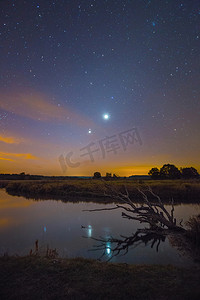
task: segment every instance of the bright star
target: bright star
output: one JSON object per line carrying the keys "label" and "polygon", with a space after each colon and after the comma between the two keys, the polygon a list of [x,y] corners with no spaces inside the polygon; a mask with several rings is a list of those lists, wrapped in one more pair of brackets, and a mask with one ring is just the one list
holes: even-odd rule
{"label": "bright star", "polygon": [[91,128],[90,130],[89,128],[88,133],[91,134],[92,132]]}
{"label": "bright star", "polygon": [[109,117],[109,113],[108,115],[107,113],[103,115],[103,118],[106,120],[108,120],[110,116]]}

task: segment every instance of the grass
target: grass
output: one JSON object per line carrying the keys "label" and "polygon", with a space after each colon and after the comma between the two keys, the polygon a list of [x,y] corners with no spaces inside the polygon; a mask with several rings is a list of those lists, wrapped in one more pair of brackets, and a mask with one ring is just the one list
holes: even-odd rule
{"label": "grass", "polygon": [[0,257],[0,272],[1,276],[0,285],[0,299],[4,299],[8,300],[13,299],[60,299],[150,299],[171,299],[186,299],[191,300],[200,299],[200,288],[199,284],[200,276],[200,268],[190,269],[183,269],[170,266],[148,265],[136,265],[118,264],[101,262],[79,258],[73,259],[50,259],[39,257],[32,257]]}
{"label": "grass", "polygon": [[[5,188],[8,193],[15,195],[24,196],[28,198],[41,199],[61,199],[64,201],[77,201],[84,198],[84,201],[90,201],[96,199],[95,202],[114,202],[110,199],[103,197],[104,192],[106,189],[104,182],[100,180],[85,179],[73,180],[67,179],[69,180],[62,180],[58,181],[46,180],[31,181],[27,180],[6,181],[2,180],[0,182],[0,187]],[[143,181],[139,180],[117,180],[115,181],[108,181],[109,185],[113,186],[118,191],[124,192],[124,185],[126,186],[132,199],[137,201],[141,201],[141,196],[137,190],[137,186],[148,185],[152,188],[154,192],[160,196],[164,202],[170,202],[173,196],[173,198],[176,203],[200,203],[200,180],[147,180]]]}
{"label": "grass", "polygon": [[198,215],[196,216],[190,217],[189,221],[186,224],[188,228],[187,235],[188,233],[188,236],[192,242],[193,242],[195,246],[200,247],[200,215]]}

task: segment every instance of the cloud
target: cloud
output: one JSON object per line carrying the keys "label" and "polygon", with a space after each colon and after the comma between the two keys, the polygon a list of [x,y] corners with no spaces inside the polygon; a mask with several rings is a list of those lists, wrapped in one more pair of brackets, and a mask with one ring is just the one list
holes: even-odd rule
{"label": "cloud", "polygon": [[[12,159],[8,158],[0,157],[0,160],[11,161],[15,161]],[[0,153],[0,155],[1,155],[1,154]]]}
{"label": "cloud", "polygon": [[30,153],[14,153],[0,152],[0,160],[14,161],[19,158],[21,158],[25,160],[32,160],[37,159],[39,158]]}
{"label": "cloud", "polygon": [[25,153],[21,153],[19,154],[14,154],[15,157],[20,157],[26,159],[38,159],[38,158],[30,153],[27,153],[23,154]]}
{"label": "cloud", "polygon": [[9,144],[18,144],[19,143],[19,139],[17,139],[13,137],[7,137],[0,135],[0,142],[3,142]]}
{"label": "cloud", "polygon": [[13,92],[9,94],[1,94],[0,108],[8,112],[11,112],[21,116],[36,120],[43,121],[56,121],[75,124],[81,126],[91,127],[92,125],[90,120],[84,116],[77,113],[71,109],[64,106],[53,103],[51,98],[39,93],[28,91],[30,92]]}

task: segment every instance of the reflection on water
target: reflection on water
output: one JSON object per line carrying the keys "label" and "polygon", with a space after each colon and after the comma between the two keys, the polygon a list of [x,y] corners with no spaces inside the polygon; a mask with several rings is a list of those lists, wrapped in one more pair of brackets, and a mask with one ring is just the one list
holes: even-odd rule
{"label": "reflection on water", "polygon": [[135,233],[130,236],[124,237],[126,236],[122,236],[119,238],[112,238],[114,237],[106,238],[93,238],[94,240],[98,242],[98,243],[94,249],[92,249],[96,251],[101,249],[102,253],[101,257],[108,257],[108,260],[114,259],[112,258],[119,255],[124,255],[128,253],[130,249],[133,249],[143,244],[145,246],[150,245],[151,249],[155,246],[157,253],[161,242],[165,242],[166,236],[166,235],[157,233],[144,229],[138,229]]}
{"label": "reflection on water", "polygon": [[106,244],[106,254],[109,258],[111,255],[111,244],[112,243],[108,242]]}
{"label": "reflection on water", "polygon": [[92,237],[92,226],[90,224],[88,227],[88,237]]}
{"label": "reflection on water", "polygon": [[[117,210],[113,211],[89,212],[82,211],[106,207],[104,204],[86,203],[64,203],[60,201],[47,200],[36,202],[32,200],[28,200],[23,197],[16,197],[6,194],[5,190],[0,190],[0,253],[16,254],[23,255],[28,254],[33,247],[36,240],[40,241],[38,246],[47,247],[48,244],[51,249],[56,249],[61,257],[73,257],[82,256],[88,258],[99,258],[102,252],[96,251],[89,251],[97,246],[97,241],[92,240],[91,237],[96,238],[102,237],[106,239],[112,237],[120,238],[120,235],[125,236],[130,236],[143,226],[136,221],[131,221],[121,218],[121,212]],[[158,253],[155,247],[152,250],[151,243],[146,245],[143,243],[137,247],[129,250],[126,256],[122,256],[114,257],[112,261],[140,264],[146,263],[187,265],[191,264],[191,260],[186,257],[181,257],[179,253],[171,246],[167,238],[164,242],[160,243]],[[178,221],[182,218],[186,221],[190,216],[200,213],[200,206],[184,204],[175,207],[175,213]],[[106,254],[106,260],[112,255],[110,242],[107,242],[105,250]]]}

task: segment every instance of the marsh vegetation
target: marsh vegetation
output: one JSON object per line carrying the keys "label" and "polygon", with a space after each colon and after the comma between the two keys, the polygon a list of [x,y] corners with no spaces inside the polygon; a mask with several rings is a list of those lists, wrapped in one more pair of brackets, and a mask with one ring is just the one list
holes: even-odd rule
{"label": "marsh vegetation", "polygon": [[[102,180],[84,179],[73,180],[67,179],[69,180],[36,180],[32,181],[26,180],[8,181],[4,180],[0,181],[0,187],[5,188],[8,193],[14,195],[23,196],[34,199],[60,199],[66,201],[79,201],[80,198],[85,200],[83,201],[91,201],[95,198],[98,199],[97,202],[110,203],[117,200],[112,200],[105,196],[106,187]],[[174,199],[174,203],[200,203],[200,179],[186,180],[142,180],[121,179],[119,180],[109,181],[109,185],[114,188],[119,192],[123,192],[125,186],[127,187],[130,197],[135,201],[141,201],[141,196],[137,188],[147,185],[150,186],[153,191],[160,196],[165,203],[170,203],[172,198]],[[150,200],[154,198],[150,195]]]}
{"label": "marsh vegetation", "polygon": [[162,266],[154,265],[150,266],[144,265],[137,266],[125,264],[117,264],[101,262],[79,258],[73,259],[52,259],[40,257],[0,257],[0,271],[1,275],[0,288],[0,298],[8,300],[13,299],[39,299],[130,299],[147,299],[151,300],[170,299],[187,299],[198,300],[200,295],[200,288],[199,284],[200,270],[196,268],[191,269],[172,267],[174,266]]}

